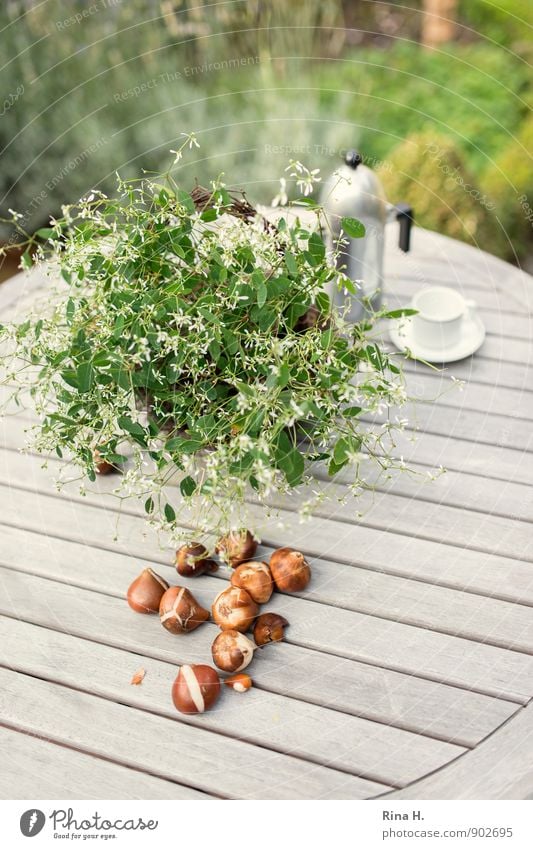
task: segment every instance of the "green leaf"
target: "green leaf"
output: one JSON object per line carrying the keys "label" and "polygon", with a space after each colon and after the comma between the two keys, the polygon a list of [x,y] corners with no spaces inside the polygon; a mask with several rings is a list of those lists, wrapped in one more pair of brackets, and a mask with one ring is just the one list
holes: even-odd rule
{"label": "green leaf", "polygon": [[188,497],[192,496],[196,490],[196,482],[191,476],[187,476],[181,481],[180,486],[180,490],[183,496]]}
{"label": "green leaf", "polygon": [[322,348],[325,349],[329,348],[333,340],[333,332],[332,328],[329,328],[321,333],[320,342]]}
{"label": "green leaf", "polygon": [[164,514],[167,521],[171,523],[175,521],[176,517],[175,511],[174,510],[171,505],[167,503],[164,508]]}
{"label": "green leaf", "polygon": [[345,408],[342,412],[343,416],[348,417],[355,417],[359,415],[362,410],[362,408],[357,406],[352,406]]}
{"label": "green leaf", "polygon": [[308,243],[308,251],[313,257],[316,263],[320,262],[324,259],[325,255],[325,245],[321,237],[318,233],[315,232],[311,234]]}
{"label": "green leaf", "polygon": [[360,238],[364,236],[366,232],[364,224],[357,219],[350,217],[343,217],[341,220],[341,226],[344,232],[349,236],[353,238]]}
{"label": "green leaf", "polygon": [[94,369],[91,361],[83,362],[78,365],[76,371],[78,387],[78,391],[81,393],[89,392],[93,385],[94,381]]}
{"label": "green leaf", "polygon": [[132,421],[130,417],[124,416],[120,416],[118,419],[118,423],[121,428],[128,433],[133,436],[142,438],[144,440],[146,436],[145,429],[138,423]]}
{"label": "green leaf", "polygon": [[27,248],[21,258],[21,264],[24,269],[30,269],[33,265],[33,260],[31,255],[30,248]]}
{"label": "green leaf", "polygon": [[185,191],[181,189],[178,189],[177,194],[177,199],[180,205],[184,207],[189,214],[194,213],[196,209],[194,202],[189,194]]}
{"label": "green leaf", "polygon": [[277,319],[277,313],[272,310],[266,309],[261,312],[258,321],[258,326],[261,331],[265,332],[271,329]]}
{"label": "green leaf", "polygon": [[78,383],[77,372],[73,369],[66,369],[61,372],[61,378],[70,386],[78,390]]}
{"label": "green leaf", "polygon": [[328,468],[328,473],[331,477],[335,475],[347,464],[348,460],[343,461],[342,463],[338,464],[331,458]]}
{"label": "green leaf", "polygon": [[338,440],[334,446],[333,457],[335,464],[342,465],[349,461],[349,455],[352,453],[356,453],[360,450],[361,444],[361,439],[357,437],[349,436],[347,437],[343,437]]}
{"label": "green leaf", "polygon": [[75,304],[73,299],[69,298],[66,305],[65,312],[66,320],[68,324],[72,323],[75,311]]}
{"label": "green leaf", "polygon": [[55,230],[52,228],[41,228],[36,231],[35,235],[40,238],[47,239],[53,236],[55,236]]}
{"label": "green leaf", "polygon": [[331,305],[329,297],[326,292],[318,292],[315,299],[316,306],[322,315],[328,315],[331,309]]}
{"label": "green leaf", "polygon": [[180,454],[192,454],[201,449],[203,444],[200,440],[187,439],[180,437],[175,437],[170,439],[164,444],[167,451],[171,452],[175,451]]}
{"label": "green leaf", "polygon": [[406,316],[411,316],[416,315],[418,311],[414,309],[404,308],[406,309],[399,309],[390,311],[384,314],[384,318],[394,319],[399,318]]}
{"label": "green leaf", "polygon": [[281,431],[278,436],[275,457],[276,465],[284,474],[290,486],[293,487],[298,486],[301,482],[304,471],[304,461],[303,457],[300,453],[293,445],[285,431]]}
{"label": "green leaf", "polygon": [[303,196],[295,200],[294,203],[296,205],[305,206],[314,209],[320,208],[320,204],[317,201],[310,197]]}
{"label": "green leaf", "polygon": [[257,290],[257,303],[260,310],[266,302],[268,293],[267,286],[263,282],[258,285]]}
{"label": "green leaf", "polygon": [[145,502],[144,508],[146,513],[151,514],[154,510],[154,501],[152,497],[149,497]]}
{"label": "green leaf", "polygon": [[290,370],[287,364],[283,363],[280,368],[279,373],[277,380],[277,385],[281,388],[286,387],[290,380],[291,375]]}
{"label": "green leaf", "polygon": [[298,265],[294,256],[290,251],[286,250],[284,255],[285,263],[287,269],[291,274],[296,275],[298,272]]}

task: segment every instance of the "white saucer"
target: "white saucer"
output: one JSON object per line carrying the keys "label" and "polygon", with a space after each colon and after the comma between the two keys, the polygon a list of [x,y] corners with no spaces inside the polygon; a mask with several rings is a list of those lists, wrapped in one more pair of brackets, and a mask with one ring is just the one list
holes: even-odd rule
{"label": "white saucer", "polygon": [[433,363],[448,363],[457,361],[472,355],[482,344],[485,338],[485,328],[479,316],[474,312],[464,317],[462,328],[462,338],[455,344],[444,350],[430,348],[416,342],[413,331],[413,319],[408,317],[395,320],[390,325],[389,336],[394,345],[401,350],[408,349],[414,358]]}

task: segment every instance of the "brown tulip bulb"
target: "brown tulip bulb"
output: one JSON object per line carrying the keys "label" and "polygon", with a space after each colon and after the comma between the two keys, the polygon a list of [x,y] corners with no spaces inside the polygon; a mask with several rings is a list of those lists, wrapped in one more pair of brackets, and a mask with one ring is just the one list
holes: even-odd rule
{"label": "brown tulip bulb", "polygon": [[180,547],[176,553],[176,568],[179,574],[184,577],[192,577],[201,575],[207,572],[213,572],[217,570],[218,566],[214,561],[208,558],[208,553],[204,546],[198,543],[194,542]]}
{"label": "brown tulip bulb", "polygon": [[118,471],[117,467],[102,458],[102,456],[99,450],[95,449],[93,453],[93,457],[96,471],[98,475],[106,475]]}
{"label": "brown tulip bulb", "polygon": [[203,713],[214,705],[220,694],[220,682],[218,674],[213,668],[207,665],[185,665],[180,668],[178,675],[173,684],[172,693],[173,702],[178,711],[187,714]]}
{"label": "brown tulip bulb", "polygon": [[261,604],[268,602],[272,594],[274,587],[272,575],[269,566],[263,562],[248,561],[241,564],[236,568],[231,577],[231,584],[246,590],[256,603]]}
{"label": "brown tulip bulb", "polygon": [[169,584],[151,569],[147,568],[134,580],[128,589],[127,594],[127,600],[130,607],[135,611],[141,613],[158,613],[160,602],[164,594],[169,588]]}
{"label": "brown tulip bulb", "polygon": [[248,630],[259,611],[259,607],[246,591],[237,587],[230,586],[217,595],[212,606],[212,614],[217,625],[223,630],[228,630],[232,629],[243,632]]}
{"label": "brown tulip bulb", "polygon": [[302,591],[306,587],[310,580],[311,574],[310,568],[302,553],[289,547],[285,547],[275,550],[270,559],[270,568],[275,584],[279,590],[288,593],[293,593]]}
{"label": "brown tulip bulb", "polygon": [[240,673],[225,679],[224,684],[237,692],[242,693],[247,692],[252,686],[252,679],[245,673]]}
{"label": "brown tulip bulb", "polygon": [[167,589],[160,601],[159,612],[162,625],[172,633],[177,634],[191,632],[209,618],[209,612],[200,605],[188,589],[177,586]]}
{"label": "brown tulip bulb", "polygon": [[254,643],[242,633],[236,630],[225,630],[217,636],[212,645],[212,654],[213,660],[217,667],[226,672],[238,672],[247,667],[253,658],[253,654],[256,647]]}
{"label": "brown tulip bulb", "polygon": [[249,531],[245,529],[235,530],[230,532],[219,540],[216,546],[216,550],[225,561],[234,567],[252,558],[256,552],[258,544]]}
{"label": "brown tulip bulb", "polygon": [[288,621],[281,615],[274,613],[266,613],[259,616],[254,624],[253,635],[257,646],[263,646],[270,642],[281,641],[284,635],[284,628],[288,626]]}

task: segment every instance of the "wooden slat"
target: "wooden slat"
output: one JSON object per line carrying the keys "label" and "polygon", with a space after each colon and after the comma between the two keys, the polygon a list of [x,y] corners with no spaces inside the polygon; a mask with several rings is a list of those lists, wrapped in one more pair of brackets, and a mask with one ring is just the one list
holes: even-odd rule
{"label": "wooden slat", "polygon": [[[356,500],[349,498],[346,505],[339,504],[338,499],[344,495],[336,482],[331,482],[322,465],[315,470],[324,483],[316,485],[327,490],[331,497],[326,504],[315,510],[316,514],[375,528],[380,528],[499,555],[533,561],[533,541],[529,526],[521,521],[522,516],[514,518],[491,515],[489,521],[473,503],[474,511],[465,513],[460,507],[432,504],[425,501],[408,500],[391,492],[365,496]],[[56,457],[47,459],[52,474],[45,474],[41,468],[44,459],[33,456],[24,456],[11,452],[1,452],[0,457],[0,482],[26,488],[33,479],[35,491],[52,492],[54,476],[58,476],[61,464]],[[24,444],[24,435],[20,433],[17,419],[7,418],[0,424],[4,435],[4,444]],[[66,489],[72,499],[99,505],[107,503],[116,508],[116,499],[96,500],[90,496],[79,499],[77,484]],[[111,491],[116,485],[116,479],[108,479],[98,484],[98,489]],[[126,507],[127,511],[142,514],[141,506],[132,501]],[[405,434],[399,437],[407,452],[412,445]],[[523,464],[523,471],[527,472],[529,465],[533,466],[533,455],[527,454],[528,463]],[[499,485],[491,481],[488,488],[493,494]],[[282,504],[295,502],[292,498],[276,501]],[[420,442],[431,437],[427,433],[418,437]],[[532,506],[530,498],[525,498],[526,509]],[[436,484],[427,481],[426,491]],[[471,481],[466,479],[462,482],[464,487]],[[526,490],[524,486],[519,486],[519,491]],[[363,514],[358,521],[358,513]]]}
{"label": "wooden slat", "polygon": [[[501,315],[515,316],[529,318],[527,310],[515,301],[489,287],[475,285],[467,275],[463,275],[461,281],[448,280],[440,275],[434,278],[428,277],[425,281],[413,280],[403,274],[387,278],[387,287],[384,292],[384,296],[387,302],[391,301],[400,300],[404,303],[410,301],[414,294],[423,288],[435,285],[446,286],[459,291],[465,298],[474,300],[478,308],[486,312],[492,312]],[[432,272],[432,267],[428,265],[428,271]]]}
{"label": "wooden slat", "polygon": [[[474,746],[527,700],[533,687],[531,608],[508,601],[533,603],[528,526],[515,520],[529,517],[526,487],[533,482],[532,458],[520,450],[531,446],[527,424],[533,399],[528,341],[532,338],[530,279],[497,260],[434,234],[415,232],[415,253],[407,264],[396,251],[388,254],[400,279],[388,282],[395,295],[404,296],[420,285],[421,276],[451,282],[469,297],[476,297],[489,330],[486,343],[476,358],[454,365],[445,374],[472,378],[461,400],[425,406],[418,418],[426,431],[413,451],[407,436],[400,439],[398,452],[424,466],[441,463],[456,471],[446,490],[449,506],[437,507],[416,488],[416,503],[408,487],[391,494],[379,493],[367,516],[355,527],[346,508],[329,504],[311,526],[296,525],[292,508],[281,511],[279,526],[268,524],[267,543],[293,544],[319,557],[306,599],[276,596],[271,608],[281,610],[291,622],[287,643],[254,660],[258,688],[244,698],[254,706],[247,721],[239,702],[233,702],[242,727],[230,728],[226,711],[179,723],[169,707],[164,677],[179,658],[164,645],[168,637],[152,619],[132,616],[119,597],[133,558],[164,562],[166,555],[142,535],[144,527],[136,504],[120,519],[122,541],[112,541],[117,506],[105,495],[91,494],[80,510],[80,497],[45,497],[46,477],[37,471],[35,458],[0,458],[6,544],[3,560],[12,568],[3,572],[11,596],[0,603],[12,606],[0,623],[8,663],[29,674],[58,680],[44,702],[67,706],[73,696],[94,701],[102,728],[109,724],[109,710],[135,713],[134,729],[150,714],[150,720],[185,729],[202,752],[216,738],[213,760],[219,764],[223,745],[233,750],[237,744],[265,756],[290,763],[288,785],[275,790],[276,798],[290,798],[292,786],[298,786],[298,798],[356,797],[386,792],[386,784],[401,786],[415,777],[436,769],[436,775],[452,775],[473,756],[469,752],[449,766],[442,765],[463,751],[441,739]],[[147,684],[137,689],[120,682],[126,658],[151,664],[151,678],[159,689],[155,703]],[[409,386],[441,387],[442,376],[407,363]],[[251,770],[251,783],[246,775],[246,793],[261,798],[252,757],[241,747],[237,756]],[[212,624],[201,628],[193,647],[205,662],[214,631]],[[265,745],[277,750],[264,755],[263,730],[277,711],[286,720]],[[221,586],[221,576],[203,578],[196,591],[203,603]],[[218,792],[186,763],[187,783],[210,793]],[[135,768],[155,772],[135,750]],[[163,779],[181,780],[163,761]],[[226,795],[242,797],[237,778]],[[23,718],[33,729],[42,719],[35,714]],[[112,758],[127,763],[114,740]],[[12,307],[24,311],[29,300],[21,298]],[[483,515],[499,504],[502,516]],[[359,782],[350,794],[342,782]],[[38,538],[48,528],[57,538]],[[88,562],[99,562],[85,579]]]}
{"label": "wooden slat", "polygon": [[[499,386],[517,389],[521,391],[529,392],[533,391],[533,365],[531,360],[521,363],[489,360],[474,356],[455,363],[451,363],[446,366],[446,373],[458,379],[490,386],[494,388]],[[421,363],[401,360],[406,374],[426,374],[429,367]]]}
{"label": "wooden slat", "polygon": [[[516,706],[511,703],[423,679],[411,674],[406,675],[352,660],[337,658],[292,644],[290,630],[285,633],[288,641],[279,652],[264,652],[260,664],[253,667],[254,681],[267,690],[333,707],[338,710],[469,746],[474,745],[513,713]],[[20,570],[25,570],[17,553],[23,550],[27,553],[26,571],[77,587],[89,589],[122,598],[125,590],[134,576],[131,558],[117,553],[7,528],[2,528],[4,558]],[[200,585],[209,604],[209,592],[213,595],[221,587],[212,579],[204,578]],[[172,566],[150,562],[171,583],[178,580]],[[132,644],[126,636],[123,644],[143,653],[153,651],[152,643],[139,644],[137,634]],[[182,581],[196,595],[199,591],[197,581]],[[91,639],[100,639],[97,627],[88,634]],[[135,560],[135,569],[141,570],[142,561]]]}
{"label": "wooden slat", "polygon": [[[289,510],[280,511],[286,529],[278,530],[272,522],[264,528],[272,546],[282,545],[289,537],[309,554],[318,558],[335,559],[349,565],[359,564],[367,568],[444,586],[523,603],[533,604],[533,571],[529,563],[470,549],[446,545],[442,541],[422,538],[424,530],[418,526],[414,532],[422,535],[415,539],[409,511],[414,508],[420,526],[426,513],[434,516],[436,508],[431,504],[377,493],[376,505],[368,506],[367,523],[353,524],[317,518],[313,524],[313,534],[309,533],[307,525],[299,528]],[[35,508],[22,517],[16,506],[8,504],[8,491],[5,487],[3,522],[76,540],[94,539],[91,529],[100,525],[103,516],[95,507],[117,510],[117,499],[109,493],[115,485],[110,478],[101,478],[81,497],[75,484],[66,487],[61,504],[55,505],[59,497],[51,495],[52,485],[44,471],[32,464],[31,470],[24,465],[30,458],[11,455],[17,459],[19,471],[15,474],[13,465],[10,479],[17,487],[21,480],[27,488],[24,499]],[[142,540],[145,524],[142,505],[132,499],[123,510],[120,522],[122,532],[131,540],[141,540],[138,552],[154,556],[154,550]],[[394,521],[394,510],[387,516],[387,504],[391,499],[391,505],[399,504],[397,522],[403,522],[401,534],[384,534],[382,529],[370,526],[382,515],[384,524]],[[465,521],[479,522],[479,534],[492,520],[473,512],[466,515]],[[114,534],[115,522],[110,513],[105,518],[107,530],[103,545],[109,545]],[[446,540],[446,525],[441,526],[437,515],[435,536]],[[455,516],[455,524],[461,519],[461,510],[443,507],[443,513]],[[334,504],[330,507],[340,515],[352,508]],[[35,519],[39,506],[49,518],[41,521]],[[84,505],[83,514],[79,513],[76,504]],[[174,500],[179,497],[174,489],[170,497]],[[531,542],[524,525],[526,542]],[[29,491],[35,489],[43,498]],[[329,574],[336,567],[328,566]],[[331,509],[325,505],[323,513]],[[258,521],[263,521],[258,510]],[[0,453],[0,471],[3,458]],[[324,545],[317,544],[321,537]],[[80,532],[74,531],[78,524]]]}
{"label": "wooden slat", "polygon": [[531,602],[531,581],[533,577],[529,563],[514,560],[398,534],[388,534],[376,529],[336,522],[315,517],[310,524],[296,525],[291,513],[280,511],[282,532],[272,527],[265,530],[265,541],[270,545],[281,545],[281,539],[317,558],[331,559],[350,565],[359,563],[368,568],[456,589],[470,590],[481,595],[498,596],[520,602]]}
{"label": "wooden slat", "polygon": [[[374,795],[384,789],[382,785],[318,765],[309,763],[217,734],[202,726],[196,727],[181,720],[179,713],[174,720],[5,669],[0,669],[1,702],[5,722],[11,726],[100,756],[109,757],[124,764],[167,779],[183,782],[206,792],[231,798],[293,799],[302,798],[360,798]],[[221,709],[216,707],[206,717]]]}
{"label": "wooden slat", "polygon": [[[368,462],[362,470],[365,478],[371,486],[377,486],[378,490],[430,502],[464,508],[497,516],[529,521],[533,521],[533,501],[529,496],[529,488],[526,484],[489,478],[459,470],[447,468],[447,472],[436,480],[429,480],[428,472],[435,467],[433,463],[424,465],[410,461],[409,467],[416,474],[398,473],[392,472],[392,480],[388,481],[379,473],[374,464]],[[28,464],[22,477],[19,473],[20,459],[6,454],[0,457],[0,482],[9,483],[34,476],[45,460],[45,456],[26,453],[24,462]],[[3,445],[13,450],[27,446],[29,436],[24,431],[34,420],[19,415],[5,418],[0,425]],[[330,481],[323,465],[315,463],[310,472],[320,479]],[[335,483],[350,483],[352,478],[342,470],[335,478]],[[57,459],[54,455],[50,459],[50,468],[59,471]],[[531,395],[532,411],[533,417],[533,395]]]}
{"label": "wooden slat", "polygon": [[418,280],[420,285],[427,281],[440,280],[465,287],[472,284],[500,294],[509,307],[531,312],[533,308],[532,279],[530,275],[493,255],[483,250],[443,235],[419,228],[415,228],[410,253],[404,254],[398,249],[396,235],[391,224],[388,229],[386,240],[386,271],[399,274],[404,274],[413,281]]}
{"label": "wooden slat", "polygon": [[44,271],[36,265],[30,272],[22,272],[3,282],[0,288],[0,311],[4,320],[9,315],[17,312],[21,304],[33,301],[38,296],[50,285],[50,279]]}
{"label": "wooden slat", "polygon": [[[446,543],[449,523],[452,530],[466,527],[473,536],[473,547],[476,533],[489,535],[484,515],[472,512],[465,514],[462,526],[462,510],[438,506],[378,493],[372,505],[361,503],[368,508],[367,525],[354,526],[337,522],[340,517],[353,518],[353,504],[341,505],[334,501],[337,486],[328,483],[333,499],[318,510],[326,519],[315,519],[315,532],[310,539],[306,527],[297,535],[298,543],[316,556],[331,556],[333,549],[328,549],[329,540],[353,538],[358,543],[356,563],[424,581],[519,602],[533,603],[533,567],[509,559],[457,548],[455,535],[454,548],[424,538],[425,534],[432,534]],[[65,501],[56,509],[53,503],[56,498],[48,495],[51,501],[40,501],[31,493],[34,503],[49,504],[50,515],[60,511],[58,522],[54,517],[43,526],[60,537],[72,521],[81,521],[76,516],[76,503],[84,505],[87,520],[83,534],[73,536],[84,540],[91,527],[97,526],[102,516],[93,510],[86,514],[88,504],[117,509],[116,498],[104,493],[113,486],[109,479],[100,479],[95,487],[102,492],[78,496],[76,484],[68,487],[70,504]],[[143,513],[140,505],[131,501],[121,519],[122,528],[127,523],[129,539],[140,538],[144,529]],[[38,492],[49,493],[51,489],[42,470],[33,468],[32,473],[36,476],[32,485]],[[515,522],[517,535],[523,546],[532,544],[528,527]],[[15,507],[10,515],[9,508],[4,510],[3,520],[18,525],[21,519]],[[383,527],[401,529],[401,537],[378,534],[380,519]],[[24,474],[25,462],[30,458],[13,455],[21,465],[18,475],[11,478],[18,481]],[[273,544],[283,544],[288,532],[283,531],[270,537]],[[344,562],[355,562],[345,556],[345,544],[336,547],[336,555]],[[491,516],[489,527],[496,527],[498,533],[503,533],[503,521]],[[345,568],[332,564],[326,568],[330,578]],[[318,530],[328,543],[317,552],[316,544]],[[448,621],[461,632],[462,617]],[[286,524],[293,524],[290,511],[283,514]],[[483,639],[497,638],[490,625],[490,632],[483,635]],[[434,522],[435,528],[425,531],[424,521]],[[35,529],[30,515],[23,526]],[[334,603],[341,603],[342,594],[337,598],[326,598]],[[462,603],[476,605],[475,597]],[[26,470],[26,485],[30,485],[30,476]],[[503,617],[498,613],[495,620],[500,621]],[[272,536],[273,525],[267,531]],[[278,499],[280,507],[286,502]]]}
{"label": "wooden slat", "polygon": [[[421,502],[427,502],[461,508],[490,516],[500,516],[529,522],[533,521],[533,502],[530,497],[530,488],[523,484],[496,480],[449,469],[435,478],[430,478],[430,469],[426,466],[410,463],[409,472],[400,470],[389,470],[385,475],[370,460],[361,464],[361,471],[369,488],[369,494],[363,496],[363,500],[371,495],[372,491],[383,492]],[[332,482],[325,464],[317,463],[312,468],[313,477],[326,482]],[[350,484],[354,477],[344,468],[333,478],[336,484]]]}
{"label": "wooden slat", "polygon": [[533,485],[533,459],[530,453],[508,447],[496,446],[490,447],[470,441],[459,439],[456,434],[453,438],[428,433],[419,435],[414,442],[412,433],[395,434],[396,451],[394,455],[397,459],[402,455],[408,466],[411,462],[422,463],[435,470],[440,466],[457,471],[462,471],[498,480]]}
{"label": "wooden slat", "polygon": [[0,726],[0,746],[2,753],[2,769],[0,773],[0,799],[159,799],[180,799],[210,800],[209,795],[185,786],[158,778],[73,749],[53,744],[49,741]]}
{"label": "wooden slat", "polygon": [[[323,564],[318,562],[318,580],[315,591],[306,590],[305,597],[356,610],[482,641],[495,645],[533,652],[533,611],[523,601],[533,605],[533,569],[530,569],[527,579],[514,593],[521,596],[522,603],[508,603],[493,597],[484,597],[473,592],[467,576],[464,580],[465,592],[402,578],[335,563]],[[388,496],[373,506],[372,511],[379,516],[381,506],[385,517],[391,500]],[[504,586],[500,576],[493,594],[510,594],[510,590]],[[314,514],[329,518],[327,505]],[[424,529],[420,527],[419,536],[424,538]],[[339,506],[338,514],[347,508]],[[330,512],[336,518],[335,507]],[[281,506],[288,501],[278,500]],[[390,524],[395,523],[392,515]],[[315,517],[312,524],[317,525]]]}
{"label": "wooden slat", "polygon": [[[313,484],[314,491],[327,493],[325,502],[314,509],[313,515],[324,518],[387,531],[482,552],[531,561],[533,560],[533,530],[529,523],[494,515],[488,517],[480,512],[466,511],[461,508],[410,499],[387,492],[366,493],[355,500],[349,496],[345,504],[339,500],[346,496],[344,485],[325,480]],[[272,496],[268,502],[290,510],[294,505],[294,497]],[[533,604],[532,586],[524,591]]]}
{"label": "wooden slat", "polygon": [[[410,776],[420,776],[461,754],[464,748],[445,743],[254,688],[244,698],[224,688],[216,708],[203,715],[186,717],[177,713],[170,698],[171,687],[177,673],[177,659],[172,663],[165,663],[84,640],[33,626],[20,627],[12,620],[0,619],[2,638],[2,665],[143,710],[184,722],[198,728],[234,738],[238,757],[243,741],[261,746],[277,764],[277,768],[283,772],[285,760],[293,773],[312,771],[313,763],[354,775],[377,777],[378,781],[403,786]],[[130,684],[131,675],[141,664],[146,671],[145,679],[139,687]],[[187,653],[187,638],[173,639],[169,636],[169,641],[182,643],[175,651],[178,656]],[[247,765],[247,772],[255,773],[253,761]],[[147,627],[159,628],[159,623],[152,620]],[[288,757],[285,753],[300,758],[300,763]],[[105,600],[102,619],[107,621]],[[338,780],[331,774],[331,782]]]}
{"label": "wooden slat", "polygon": [[[533,338],[533,317],[523,311],[515,312],[504,312],[496,308],[484,307],[478,304],[477,311],[485,327],[487,335],[484,343],[475,355],[476,360],[480,358],[499,359],[498,354],[502,354],[504,358],[514,362],[517,353],[526,353],[526,360],[530,359],[527,348]],[[388,308],[394,309],[400,306],[409,306],[413,295],[418,287],[407,290],[397,285],[395,280],[387,281],[384,296],[384,301]],[[476,297],[477,292],[471,291],[464,293],[467,298]],[[434,282],[428,285],[452,285],[447,282],[441,283]]]}
{"label": "wooden slat", "polygon": [[391,795],[395,799],[493,799],[497,800],[508,799],[520,800],[533,798],[533,772],[531,766],[533,759],[533,704],[530,704],[472,752],[431,776]]}
{"label": "wooden slat", "polygon": [[422,370],[415,375],[410,373],[406,384],[408,396],[416,401],[426,401],[434,404],[436,408],[451,407],[482,412],[489,416],[494,414],[529,420],[533,417],[533,393],[498,385],[490,386],[469,381],[462,387],[455,386],[450,379],[451,366],[438,372],[428,368],[423,374]]}
{"label": "wooden slat", "polygon": [[[510,415],[494,414],[489,416],[485,413],[471,410],[467,408],[454,408],[428,403],[417,403],[392,408],[385,414],[378,416],[364,416],[361,421],[374,421],[382,423],[388,420],[394,422],[398,416],[408,420],[408,430],[418,430],[422,433],[430,433],[447,436],[452,440],[456,436],[465,441],[470,441],[492,447],[501,446],[521,450],[533,451],[533,431],[530,421]],[[533,467],[533,458],[530,459]]]}
{"label": "wooden slat", "polygon": [[[404,624],[276,593],[268,607],[283,614],[292,625],[287,639],[301,646],[334,655],[377,665],[437,681],[466,687],[478,692],[522,702],[533,694],[533,660],[531,656]],[[71,611],[67,603],[65,611],[62,606],[68,600],[68,589],[60,589],[63,585],[5,570],[3,579],[7,594],[0,601],[0,611],[9,616],[15,616],[14,598],[20,598],[20,605],[32,610],[32,622],[54,626],[55,619],[49,620],[44,599],[50,598],[51,611],[59,610],[57,619],[61,628],[69,628],[84,637],[85,633],[79,629],[90,626]],[[194,586],[194,594],[203,605],[209,607],[220,585],[219,579],[204,577],[199,587]],[[117,632],[121,622],[131,638],[134,625],[125,606],[112,599],[115,618],[111,630]],[[193,646],[203,648],[202,658],[208,657],[210,644],[214,635],[209,624],[198,631]],[[94,600],[90,593],[84,604],[92,604]],[[81,590],[71,591],[71,597],[86,592]],[[118,639],[110,635],[106,639]]]}
{"label": "wooden slat", "polygon": [[[530,491],[528,485],[483,477],[479,475],[449,469],[435,480],[428,479],[429,465],[409,463],[414,474],[392,472],[392,480],[386,480],[373,463],[367,462],[361,471],[370,486],[375,486],[378,490],[434,503],[464,508],[493,515],[529,521],[533,521],[533,500],[529,497]],[[21,459],[6,452],[0,456],[0,482],[9,483],[34,477],[45,462],[46,456],[26,452],[24,474],[20,475]],[[28,435],[23,432],[29,422],[18,415],[6,419],[1,423],[3,445],[14,451],[27,445]],[[310,472],[319,479],[331,481],[323,464],[314,464]],[[351,483],[351,476],[343,470],[335,478],[335,483]],[[60,466],[54,454],[49,460],[50,468],[57,476]]]}

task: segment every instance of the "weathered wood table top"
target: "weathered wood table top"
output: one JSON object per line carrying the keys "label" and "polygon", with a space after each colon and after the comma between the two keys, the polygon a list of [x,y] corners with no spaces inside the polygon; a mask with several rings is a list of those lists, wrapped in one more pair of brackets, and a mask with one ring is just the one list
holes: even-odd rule
{"label": "weathered wood table top", "polygon": [[[141,504],[124,503],[117,529],[117,501],[109,494],[115,483],[103,477],[82,497],[77,486],[59,494],[52,485],[59,461],[20,453],[31,411],[3,418],[0,460],[1,522],[0,571],[0,745],[3,752],[0,788],[2,798],[254,798],[258,799],[463,798],[523,798],[533,795],[533,442],[532,279],[488,254],[438,235],[416,229],[411,255],[388,249],[387,300],[405,302],[425,283],[445,283],[476,299],[488,338],[477,354],[438,373],[423,365],[408,364],[408,391],[423,400],[409,411],[411,427],[399,441],[398,453],[422,473],[442,464],[449,471],[433,483],[403,475],[381,488],[361,505],[362,518],[333,498],[308,525],[299,522],[290,502],[283,506],[284,530],[273,523],[261,553],[283,544],[299,546],[311,560],[314,580],[302,597],[275,595],[269,608],[282,611],[290,622],[286,643],[270,647],[253,661],[254,688],[243,697],[226,691],[213,711],[196,717],[177,714],[170,700],[170,687],[181,662],[208,662],[215,624],[207,624],[189,637],[171,637],[151,617],[133,615],[124,600],[126,587],[147,564],[175,582],[171,550],[163,550],[144,524]],[[44,283],[37,275],[15,278],[0,288],[0,318],[23,311]],[[223,573],[187,583],[206,607],[227,576]],[[442,392],[452,375],[465,381],[464,389]],[[147,670],[143,685],[132,686],[129,679],[140,666]]]}

